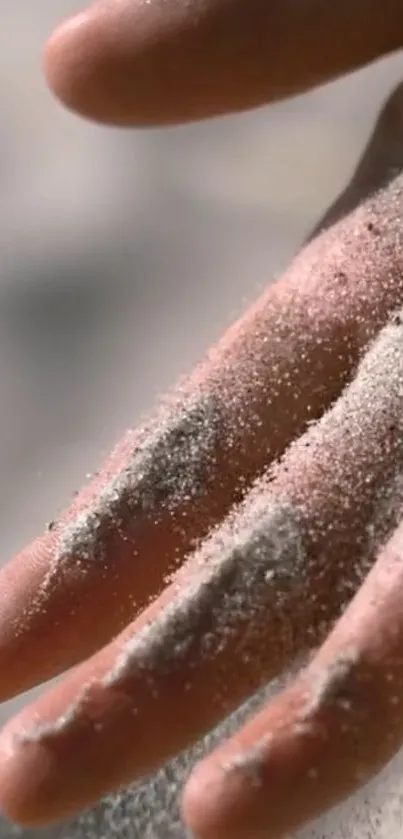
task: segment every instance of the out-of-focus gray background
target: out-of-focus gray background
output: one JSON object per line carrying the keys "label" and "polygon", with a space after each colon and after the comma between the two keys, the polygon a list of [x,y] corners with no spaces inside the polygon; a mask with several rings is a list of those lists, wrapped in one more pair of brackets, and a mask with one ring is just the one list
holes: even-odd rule
{"label": "out-of-focus gray background", "polygon": [[[351,172],[384,97],[403,76],[403,60],[399,56],[315,93],[260,112],[185,128],[152,132],[118,131],[92,126],[64,111],[47,91],[41,72],[41,47],[55,24],[82,5],[72,0],[42,0],[23,4],[3,0],[0,40],[0,540],[2,562],[45,525],[125,428],[151,406],[156,395],[189,367],[242,308],[282,268]],[[1,711],[2,719],[11,712],[7,704]]]}

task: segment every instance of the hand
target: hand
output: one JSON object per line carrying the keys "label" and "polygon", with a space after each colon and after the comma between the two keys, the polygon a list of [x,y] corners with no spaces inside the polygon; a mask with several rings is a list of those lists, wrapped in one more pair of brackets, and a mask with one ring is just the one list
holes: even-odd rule
{"label": "hand", "polygon": [[[183,382],[143,429],[129,433],[104,468],[50,531],[23,552],[0,573],[0,691],[5,699],[77,664],[64,680],[11,721],[0,736],[0,803],[11,817],[30,825],[62,817],[154,768],[204,733],[250,694],[301,655],[316,650],[296,679],[237,734],[196,768],[184,792],[183,811],[188,824],[203,839],[279,839],[353,791],[387,762],[403,741],[402,505],[403,501],[403,327],[398,310],[403,304],[401,209],[403,205],[403,87],[389,100],[352,182],[287,272],[225,337],[189,380]],[[266,9],[267,3],[235,0],[125,4],[123,0],[105,0],[52,37],[46,58],[50,80],[66,103],[93,118],[124,123],[162,123],[257,105],[347,71],[399,45],[400,4],[305,2]]]}

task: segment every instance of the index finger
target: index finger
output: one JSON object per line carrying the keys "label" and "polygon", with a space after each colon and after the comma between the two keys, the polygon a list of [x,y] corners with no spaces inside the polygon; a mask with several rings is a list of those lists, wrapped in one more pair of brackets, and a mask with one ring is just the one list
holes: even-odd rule
{"label": "index finger", "polygon": [[323,0],[183,0],[99,0],[87,10],[57,29],[47,45],[45,63],[49,84],[67,106],[85,116],[98,121],[123,125],[158,125],[183,122],[251,108],[298,93],[356,69],[400,47],[402,39],[403,8],[399,0],[341,0],[334,4]]}

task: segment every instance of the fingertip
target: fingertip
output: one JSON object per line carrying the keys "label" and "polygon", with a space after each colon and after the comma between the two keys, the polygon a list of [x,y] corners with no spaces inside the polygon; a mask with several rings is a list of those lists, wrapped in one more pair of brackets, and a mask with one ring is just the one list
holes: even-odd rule
{"label": "fingertip", "polygon": [[[251,790],[245,780],[243,773],[236,772],[235,759],[233,767],[229,762],[228,767],[213,755],[196,765],[190,776],[183,792],[181,807],[183,818],[192,835],[202,839],[258,839],[258,834],[250,818],[245,826],[243,817],[246,801],[250,796]],[[270,839],[266,824],[265,835],[266,839]],[[251,778],[253,788],[256,779]]]}
{"label": "fingertip", "polygon": [[222,774],[215,765],[211,765],[211,760],[206,760],[198,764],[192,772],[183,791],[181,806],[182,814],[185,822],[191,833],[201,839],[226,839],[226,833],[221,831],[217,811],[217,798],[219,802],[222,795]]}
{"label": "fingertip", "polygon": [[25,828],[33,828],[38,827],[58,818],[58,813],[52,810],[52,797],[45,793],[49,777],[52,777],[52,753],[34,742],[24,742],[23,734],[11,722],[2,732],[0,736],[0,809],[7,819]]}
{"label": "fingertip", "polygon": [[55,30],[46,44],[44,55],[44,69],[48,84],[55,95],[67,108],[90,120],[109,125],[138,127],[170,124],[198,116],[199,103],[194,94],[194,86],[188,77],[197,62],[192,60],[192,45],[188,42],[193,21],[193,6],[169,6],[147,3],[99,0],[86,11],[64,23]]}
{"label": "fingertip", "polygon": [[102,105],[102,99],[97,92],[99,85],[97,78],[99,71],[99,64],[102,59],[100,53],[101,46],[91,34],[92,30],[90,12],[85,12],[61,24],[52,34],[45,47],[43,61],[46,80],[52,92],[67,108],[83,116],[99,121],[108,121],[108,114]]}
{"label": "fingertip", "polygon": [[[31,646],[31,655],[27,655],[26,642],[37,619],[41,614],[41,596],[46,573],[54,547],[54,534],[46,533],[23,550],[11,561],[5,564],[0,573],[0,596],[1,600],[0,623],[0,701],[5,701],[32,687],[35,682],[33,675],[36,659]],[[36,639],[39,649],[48,635],[49,627],[44,624]]]}

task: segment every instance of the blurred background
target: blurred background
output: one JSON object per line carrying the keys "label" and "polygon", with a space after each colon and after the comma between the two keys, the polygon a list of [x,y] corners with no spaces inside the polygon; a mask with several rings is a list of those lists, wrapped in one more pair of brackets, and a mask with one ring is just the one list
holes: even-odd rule
{"label": "blurred background", "polygon": [[[1,562],[5,561],[53,517],[126,428],[152,407],[155,397],[185,372],[243,308],[285,265],[322,212],[340,190],[354,166],[384,98],[403,75],[403,59],[399,56],[312,94],[254,113],[180,129],[142,132],[113,130],[90,125],[63,110],[47,91],[41,71],[41,50],[54,25],[83,4],[69,0],[42,0],[28,5],[3,0],[0,38],[0,535]],[[1,708],[1,720],[10,714],[10,705]]]}

